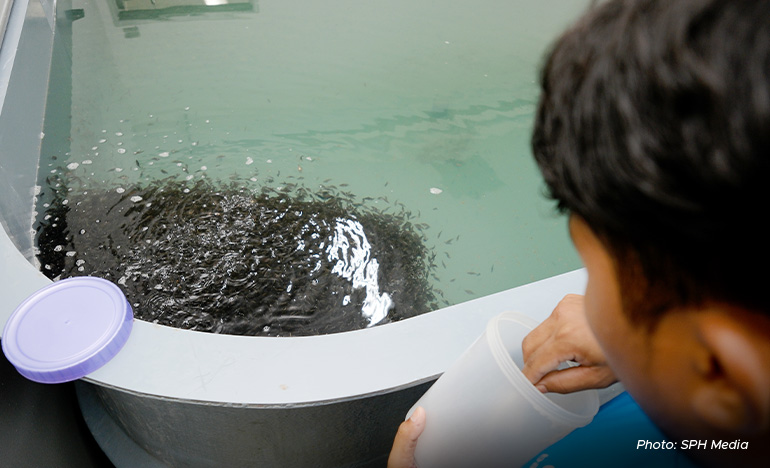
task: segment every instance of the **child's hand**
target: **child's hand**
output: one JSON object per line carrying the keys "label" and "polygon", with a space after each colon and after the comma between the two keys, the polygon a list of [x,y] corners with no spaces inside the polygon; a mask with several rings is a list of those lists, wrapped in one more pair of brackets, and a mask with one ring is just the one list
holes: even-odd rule
{"label": "child's hand", "polygon": [[418,438],[422,432],[425,426],[425,412],[422,407],[416,408],[411,417],[400,425],[388,460],[387,468],[415,468],[414,455]]}
{"label": "child's hand", "polygon": [[[605,357],[586,320],[583,295],[568,295],[559,303],[550,316],[524,339],[522,345],[524,364],[522,370],[525,376],[543,392],[567,393],[592,388],[605,388],[618,380],[609,367]],[[560,370],[556,370],[561,362],[576,361],[580,366]]]}

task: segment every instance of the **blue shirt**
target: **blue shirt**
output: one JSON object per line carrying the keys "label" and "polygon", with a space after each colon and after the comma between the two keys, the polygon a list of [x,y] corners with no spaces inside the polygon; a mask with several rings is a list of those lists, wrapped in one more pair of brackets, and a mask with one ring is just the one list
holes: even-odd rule
{"label": "blue shirt", "polygon": [[[594,419],[589,425],[574,431],[545,450],[521,468],[645,468],[653,466],[657,468],[697,468],[698,466],[681,451],[674,448],[664,448],[669,441],[644,413],[628,393],[624,392],[601,407]],[[640,441],[648,443],[640,446]],[[667,447],[674,447],[671,442]]]}

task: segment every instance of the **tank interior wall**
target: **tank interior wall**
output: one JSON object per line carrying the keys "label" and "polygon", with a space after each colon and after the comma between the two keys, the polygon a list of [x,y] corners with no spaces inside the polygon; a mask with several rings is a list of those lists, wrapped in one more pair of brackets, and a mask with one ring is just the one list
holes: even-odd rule
{"label": "tank interior wall", "polygon": [[[34,238],[32,230],[34,214],[34,200],[41,148],[45,146],[44,121],[57,122],[57,126],[45,130],[53,132],[69,132],[69,105],[71,97],[71,56],[70,52],[71,22],[70,0],[15,0],[13,10],[25,9],[23,17],[16,10],[11,13],[0,53],[0,65],[5,72],[0,83],[5,89],[0,89],[3,100],[0,115],[0,222],[14,244],[27,260],[34,262]],[[52,80],[57,82],[57,92],[49,97],[46,92]]]}
{"label": "tank interior wall", "polygon": [[[0,50],[0,298],[0,331],[16,305],[29,294],[50,282],[29,263],[34,254],[32,228],[34,190],[42,141],[43,123],[46,112],[68,113],[69,55],[52,51],[66,48],[68,23],[61,23],[55,33],[51,25],[54,0],[7,0],[1,3],[0,13],[8,13]],[[41,385],[22,378],[4,356],[0,356],[0,466],[55,466],[63,468],[92,468],[108,466],[108,461],[88,431],[78,410],[74,384]],[[56,96],[58,105],[47,101],[46,91],[50,80],[64,80],[65,91]],[[68,4],[70,0],[57,0],[60,7]],[[53,36],[60,33],[64,41],[58,42]]]}
{"label": "tank interior wall", "polygon": [[90,393],[122,431],[164,466],[205,467],[330,467],[378,467],[385,466],[395,433],[408,410],[432,384],[431,380],[408,388],[344,401],[291,406],[256,406],[222,405],[142,396],[94,385],[82,383],[78,391]]}

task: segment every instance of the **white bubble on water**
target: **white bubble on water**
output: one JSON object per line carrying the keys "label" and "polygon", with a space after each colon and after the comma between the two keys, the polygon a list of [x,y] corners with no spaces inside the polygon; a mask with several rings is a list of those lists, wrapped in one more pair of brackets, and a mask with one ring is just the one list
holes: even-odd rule
{"label": "white bubble on water", "polygon": [[141,201],[143,197],[136,195],[130,198],[131,201],[135,203]]}
{"label": "white bubble on water", "polygon": [[100,143],[105,143],[107,140],[103,138],[104,139],[100,139],[99,142]]}
{"label": "white bubble on water", "polygon": [[253,164],[254,161],[253,160],[251,157],[247,157],[246,159],[246,163],[244,164],[249,165]]}
{"label": "white bubble on water", "polygon": [[68,169],[73,170],[77,169],[79,167],[79,163],[73,162],[67,165],[67,167]]}
{"label": "white bubble on water", "polygon": [[82,164],[87,165],[92,164],[92,160],[86,160],[82,161]]}
{"label": "white bubble on water", "polygon": [[444,191],[442,189],[434,187],[433,187],[429,189],[430,193],[436,195],[440,194]]}
{"label": "white bubble on water", "polygon": [[125,189],[121,187],[118,187],[116,190],[116,192],[121,194],[125,192]]}
{"label": "white bubble on water", "polygon": [[159,153],[160,158],[161,157],[165,157],[164,158],[169,156],[170,153],[167,151],[166,151]]}
{"label": "white bubble on water", "polygon": [[126,149],[124,148],[118,148],[117,151],[117,153],[122,154],[126,153]]}
{"label": "white bubble on water", "polygon": [[66,256],[71,257],[75,256],[78,253],[75,251],[68,251],[66,254]]}
{"label": "white bubble on water", "polygon": [[118,136],[123,136],[123,133],[121,132],[116,132],[115,135]]}

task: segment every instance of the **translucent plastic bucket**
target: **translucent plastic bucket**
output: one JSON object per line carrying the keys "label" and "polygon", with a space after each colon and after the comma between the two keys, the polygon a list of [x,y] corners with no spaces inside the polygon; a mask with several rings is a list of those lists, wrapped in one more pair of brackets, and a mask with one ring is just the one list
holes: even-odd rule
{"label": "translucent plastic bucket", "polygon": [[418,405],[426,410],[426,427],[418,442],[415,457],[419,468],[482,467],[520,467],[545,448],[554,443],[575,429],[591,422],[599,407],[597,391],[591,390],[564,395],[554,394],[543,394],[528,381],[519,368],[523,365],[521,346],[523,338],[538,324],[527,316],[513,312],[506,312],[490,320],[484,334],[445,372],[408,413],[407,418]]}

